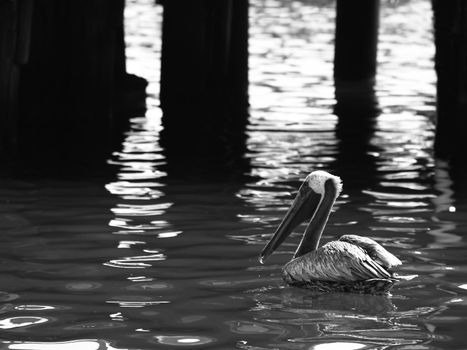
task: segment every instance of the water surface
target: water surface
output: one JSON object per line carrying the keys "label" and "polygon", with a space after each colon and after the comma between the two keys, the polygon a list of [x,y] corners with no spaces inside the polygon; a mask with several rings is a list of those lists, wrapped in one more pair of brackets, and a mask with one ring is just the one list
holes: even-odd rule
{"label": "water surface", "polygon": [[[337,110],[332,77],[334,5],[324,1],[251,0],[250,81],[251,114],[245,159],[251,164],[244,177],[223,176],[214,180],[192,173],[172,175],[158,141],[161,128],[158,95],[161,8],[149,0],[131,0],[126,8],[128,70],[150,80],[147,116],[135,115],[121,148],[109,159],[108,167],[116,172],[112,179],[55,180],[49,178],[0,180],[0,349],[161,349],[166,348],[259,349],[465,349],[467,345],[464,334],[467,324],[467,248],[464,233],[467,228],[467,200],[457,191],[448,164],[433,157],[435,98],[430,2],[426,0],[383,2],[380,36],[378,77],[372,94],[368,97],[375,108]],[[258,264],[257,255],[281,219],[306,173],[318,169],[328,170],[343,177],[344,187],[322,240],[329,241],[344,233],[356,233],[375,238],[404,261],[400,273],[420,275],[416,279],[396,286],[391,297],[344,294],[314,295],[305,290],[288,287],[281,281],[279,269],[290,258],[299,239],[299,231],[264,265]],[[370,126],[358,123],[362,114],[375,120]]]}

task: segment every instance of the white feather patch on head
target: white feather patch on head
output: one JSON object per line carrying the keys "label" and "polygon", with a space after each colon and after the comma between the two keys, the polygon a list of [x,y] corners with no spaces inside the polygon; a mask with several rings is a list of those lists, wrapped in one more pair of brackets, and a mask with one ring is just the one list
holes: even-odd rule
{"label": "white feather patch on head", "polygon": [[342,190],[342,182],[340,177],[331,174],[322,170],[318,170],[311,173],[307,176],[305,180],[313,191],[319,194],[324,194],[325,190],[325,182],[328,180],[332,180],[336,188],[336,198]]}

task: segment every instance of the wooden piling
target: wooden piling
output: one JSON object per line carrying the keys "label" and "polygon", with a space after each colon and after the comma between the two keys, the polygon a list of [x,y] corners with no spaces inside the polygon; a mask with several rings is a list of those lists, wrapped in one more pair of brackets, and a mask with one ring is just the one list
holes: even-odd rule
{"label": "wooden piling", "polygon": [[341,0],[337,0],[336,5],[336,20],[335,43],[334,70],[334,77],[337,82],[351,82],[370,81],[374,79],[376,73],[377,61],[377,49],[379,18],[379,0],[361,0],[355,1]]}
{"label": "wooden piling", "polygon": [[18,13],[17,34],[16,57],[16,62],[19,64],[26,64],[29,59],[31,37],[32,23],[32,19],[34,4],[34,0],[18,0]]}
{"label": "wooden piling", "polygon": [[249,32],[249,18],[248,14],[249,4],[248,0],[234,0],[232,7],[232,18],[234,19],[231,23],[231,30],[230,51],[232,58],[229,62],[228,79],[228,85],[230,89],[228,93],[231,98],[231,104],[230,109],[234,111],[233,124],[239,133],[243,133],[248,120],[249,94],[248,96],[249,76],[249,66],[248,62],[249,54],[248,48]]}
{"label": "wooden piling", "polygon": [[18,68],[15,60],[17,43],[18,1],[0,1],[0,153],[10,152],[15,140],[14,135],[16,130],[14,116],[16,112],[17,102]]}
{"label": "wooden piling", "polygon": [[146,80],[126,73],[123,13],[125,0],[92,0],[72,1],[50,0],[0,0],[0,159],[22,167],[51,169],[50,164],[62,169],[69,167],[87,169],[89,165],[103,164],[112,151],[118,147],[123,137],[123,129],[128,126],[128,113],[140,109],[144,104]]}
{"label": "wooden piling", "polygon": [[467,3],[462,0],[443,1],[439,0],[433,0],[435,39],[436,52],[435,57],[435,67],[437,75],[437,116],[435,146],[435,152],[438,157],[452,159],[465,165],[465,150],[467,146],[467,29]]}
{"label": "wooden piling", "polygon": [[23,163],[33,162],[39,159],[41,163],[55,164],[59,167],[74,166],[85,168],[90,165],[103,164],[112,151],[118,147],[122,137],[123,128],[128,127],[128,116],[121,113],[126,107],[121,101],[128,101],[126,91],[129,87],[144,91],[145,85],[141,78],[126,75],[123,20],[124,0],[85,0],[81,1],[35,0],[33,9],[28,5],[33,0],[18,0],[23,2],[20,8],[26,7],[19,19],[19,37],[31,44],[25,46],[17,45],[16,56],[21,65],[21,73],[18,88],[19,108],[15,116],[18,159]]}
{"label": "wooden piling", "polygon": [[248,0],[173,0],[162,2],[164,7],[161,67],[161,91],[160,96],[164,128],[161,136],[164,146],[175,152],[187,152],[195,150],[222,153],[225,148],[235,148],[234,144],[244,135],[248,102]]}
{"label": "wooden piling", "polygon": [[[349,180],[349,188],[356,190],[363,190],[369,186],[378,184],[377,158],[373,154],[381,152],[380,148],[372,143],[376,127],[376,120],[380,113],[380,110],[374,86],[367,84],[366,89],[360,88],[354,93],[352,89],[346,89],[342,92],[339,84],[336,88],[336,104],[334,108],[334,113],[338,118],[335,130],[335,135],[338,141],[337,150],[335,160],[332,164],[332,168],[343,177]],[[364,177],[360,176],[363,173],[367,175]]]}

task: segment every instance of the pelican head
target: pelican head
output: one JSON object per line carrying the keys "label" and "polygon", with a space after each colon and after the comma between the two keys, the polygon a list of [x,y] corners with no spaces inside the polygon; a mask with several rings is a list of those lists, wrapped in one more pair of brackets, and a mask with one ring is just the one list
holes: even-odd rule
{"label": "pelican head", "polygon": [[301,186],[293,203],[269,242],[262,251],[258,260],[262,263],[268,258],[293,231],[300,224],[306,220],[310,220],[299,245],[294,255],[295,258],[317,249],[322,233],[326,224],[333,205],[335,201],[342,189],[342,183],[340,178],[324,171],[314,171],[308,175]]}

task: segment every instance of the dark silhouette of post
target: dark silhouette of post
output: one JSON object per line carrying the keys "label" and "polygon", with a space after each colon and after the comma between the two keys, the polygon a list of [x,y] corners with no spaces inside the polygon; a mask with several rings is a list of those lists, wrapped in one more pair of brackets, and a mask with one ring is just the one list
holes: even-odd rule
{"label": "dark silhouette of post", "polygon": [[467,2],[460,0],[445,1],[439,0],[433,0],[436,54],[435,59],[435,65],[437,76],[437,120],[435,144],[435,154],[442,158],[450,158],[456,161],[464,158],[461,162],[465,165],[465,150],[467,146]]}
{"label": "dark silhouette of post", "polygon": [[10,153],[14,152],[17,142],[17,132],[18,92],[20,77],[20,67],[28,62],[29,58],[31,33],[32,14],[34,6],[34,0],[20,0],[16,1],[0,1],[0,153]]}
{"label": "dark silhouette of post", "polygon": [[373,86],[369,85],[367,91],[359,90],[358,94],[353,95],[348,92],[344,93],[336,92],[336,104],[334,107],[334,114],[338,117],[338,121],[335,131],[335,135],[338,142],[337,151],[335,160],[332,164],[332,169],[345,180],[347,189],[359,193],[366,188],[371,187],[378,182],[377,159],[374,154],[381,152],[381,148],[371,142],[374,136],[375,130],[376,119],[381,113]]}
{"label": "dark silhouette of post", "polygon": [[460,0],[445,1],[439,0],[433,0],[435,39],[436,52],[435,57],[435,67],[437,75],[437,117],[435,141],[435,154],[438,158],[449,160],[448,167],[450,178],[453,182],[451,186],[455,199],[465,199],[467,195],[467,165],[465,153],[467,146],[467,2]]}
{"label": "dark silhouette of post", "polygon": [[248,0],[164,0],[163,31],[161,67],[161,86],[160,99],[163,112],[163,123],[164,129],[161,135],[161,142],[170,154],[204,153],[213,154],[222,154],[236,152],[243,148],[244,132],[247,119],[248,95]]}
{"label": "dark silhouette of post", "polygon": [[47,156],[53,157],[57,161],[65,162],[68,157],[79,157],[79,153],[91,155],[94,148],[94,155],[110,148],[107,130],[111,127],[112,102],[116,80],[115,70],[117,66],[115,57],[119,14],[123,14],[123,3],[119,0],[112,4],[104,0],[78,2],[47,1],[35,1],[35,10],[33,16],[33,28],[30,60],[21,71],[20,97],[27,103],[21,103],[19,126],[20,151],[24,156],[33,155],[38,148]]}
{"label": "dark silhouette of post", "polygon": [[[336,136],[339,141],[338,153],[334,167],[336,171],[351,182],[349,188],[359,190],[366,185],[361,182],[363,178],[367,181],[376,181],[367,174],[375,174],[375,161],[369,153],[372,147],[370,141],[373,136],[375,120],[379,114],[379,110],[374,88],[377,65],[377,49],[379,18],[379,0],[364,0],[360,1],[337,0],[336,7],[335,53],[334,62],[334,77],[336,104],[333,112],[338,116],[338,123],[336,129]],[[360,176],[362,172],[366,173],[364,177]],[[353,164],[346,168],[345,164]]]}
{"label": "dark silhouette of post", "polygon": [[357,1],[337,0],[336,5],[335,57],[334,58],[334,77],[337,82],[365,82],[372,81],[376,75],[377,57],[377,49],[379,18],[379,0],[361,0]]}
{"label": "dark silhouette of post", "polygon": [[128,125],[128,110],[143,107],[145,95],[145,80],[126,74],[123,13],[125,0],[94,0],[72,1],[50,0],[9,0],[0,2],[0,158],[11,162],[24,164],[31,168],[42,166],[47,169],[53,164],[61,168],[78,165],[87,169],[89,165],[105,164],[105,160],[120,143],[123,129]]}

